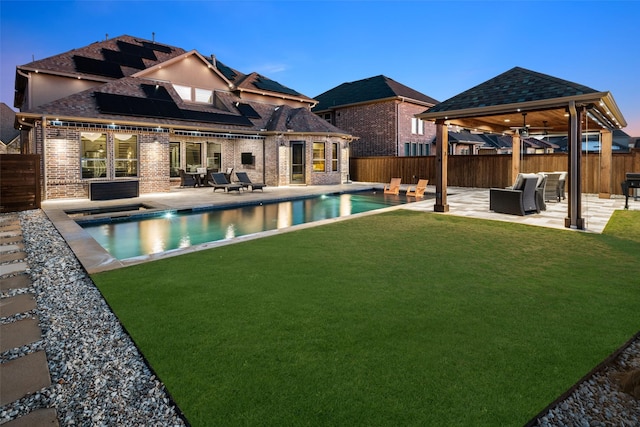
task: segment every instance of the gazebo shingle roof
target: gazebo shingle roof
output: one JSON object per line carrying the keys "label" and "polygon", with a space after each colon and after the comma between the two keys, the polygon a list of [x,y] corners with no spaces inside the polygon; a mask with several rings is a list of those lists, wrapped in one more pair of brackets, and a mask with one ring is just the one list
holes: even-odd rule
{"label": "gazebo shingle roof", "polygon": [[589,87],[526,69],[519,67],[514,68],[432,107],[428,111],[429,113],[438,112],[454,111],[466,109],[500,105],[512,104],[580,95],[599,92]]}

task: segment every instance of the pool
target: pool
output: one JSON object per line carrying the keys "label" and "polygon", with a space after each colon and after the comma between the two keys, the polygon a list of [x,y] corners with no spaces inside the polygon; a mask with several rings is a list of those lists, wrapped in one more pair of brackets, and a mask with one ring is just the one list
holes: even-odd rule
{"label": "pool", "polygon": [[396,196],[383,195],[381,191],[352,193],[330,194],[283,201],[267,202],[230,208],[224,208],[195,211],[166,211],[109,217],[101,217],[89,220],[76,219],[77,223],[107,251],[116,259],[122,260],[170,251],[205,243],[227,240],[271,230],[283,229],[291,226],[352,215],[411,202],[404,195]]}

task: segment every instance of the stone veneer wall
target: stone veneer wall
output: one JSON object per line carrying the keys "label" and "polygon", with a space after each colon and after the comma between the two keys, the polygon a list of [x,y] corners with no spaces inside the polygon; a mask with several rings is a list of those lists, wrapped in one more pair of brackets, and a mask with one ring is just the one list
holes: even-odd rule
{"label": "stone veneer wall", "polygon": [[[179,180],[169,178],[169,168],[170,141],[201,142],[206,150],[206,142],[216,142],[221,144],[223,169],[234,166],[234,171],[246,171],[252,181],[265,183],[270,186],[290,185],[290,141],[305,140],[306,152],[306,184],[312,185],[337,184],[346,181],[349,171],[349,151],[341,137],[319,137],[299,135],[267,136],[265,140],[251,139],[219,139],[187,137],[176,137],[166,133],[141,132],[120,130],[116,131],[89,128],[43,127],[39,125],[35,127],[36,148],[38,154],[43,154],[43,176],[46,183],[43,187],[43,199],[76,198],[89,198],[89,182],[100,181],[139,179],[139,194],[170,191],[171,187],[179,184]],[[112,154],[114,142],[114,133],[134,133],[138,139],[138,177],[113,178],[113,157],[107,156],[108,178],[92,180],[83,179],[81,175],[81,135],[82,131],[96,131],[108,134],[106,149]],[[313,145],[315,141],[326,142],[326,156],[327,168],[331,167],[333,142],[338,143],[339,155],[339,171],[314,172],[312,167]],[[251,152],[254,157],[254,165],[242,165],[240,154],[244,152]]]}
{"label": "stone veneer wall", "polygon": [[36,129],[36,145],[38,154],[42,155],[44,166],[42,175],[44,182],[43,188],[44,194],[43,200],[63,198],[88,198],[88,182],[81,180],[80,137],[81,128],[74,128],[42,127],[40,122]]}
{"label": "stone veneer wall", "polygon": [[[169,140],[169,136],[167,133],[159,134],[142,134],[138,133],[138,145],[139,149],[138,160],[139,192],[143,194],[157,192],[168,192],[170,189],[170,168],[168,160],[170,151]],[[126,179],[136,179],[132,177]]]}
{"label": "stone veneer wall", "polygon": [[163,134],[119,131],[116,133],[134,133],[138,139],[138,177],[113,178],[113,158],[107,157],[108,177],[95,180],[81,179],[81,165],[80,140],[82,131],[97,131],[107,134],[107,144],[106,149],[112,152],[114,132],[101,129],[55,127],[49,126],[45,128],[35,127],[37,154],[43,154],[44,199],[75,198],[89,198],[89,183],[93,181],[125,180],[138,179],[140,194],[155,192],[165,192],[170,190],[169,167],[167,160],[169,156],[168,134]]}

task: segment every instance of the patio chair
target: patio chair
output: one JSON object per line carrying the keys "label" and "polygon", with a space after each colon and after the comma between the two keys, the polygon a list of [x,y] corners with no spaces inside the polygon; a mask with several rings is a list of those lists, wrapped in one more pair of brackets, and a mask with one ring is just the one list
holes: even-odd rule
{"label": "patio chair", "polygon": [[562,174],[557,172],[552,173],[544,173],[547,177],[544,190],[544,200],[549,201],[553,200],[559,202],[561,201],[562,194],[561,193],[561,183],[560,181]]}
{"label": "patio chair", "polygon": [[526,174],[531,176],[519,176],[514,186],[510,188],[490,188],[490,205],[489,209],[497,213],[503,213],[523,216],[530,213],[539,212],[536,200],[536,191],[539,177],[535,174]]}
{"label": "patio chair", "polygon": [[391,179],[390,183],[385,185],[384,190],[384,194],[389,194],[398,195],[399,193],[401,182],[401,178],[391,178]]}
{"label": "patio chair", "polygon": [[546,210],[546,206],[545,199],[546,201],[545,192],[546,188],[547,176],[543,174],[538,174],[539,176],[537,183],[536,190],[536,206],[538,212]]}
{"label": "patio chair", "polygon": [[417,198],[423,198],[428,183],[428,179],[419,179],[419,180],[414,189],[409,188],[406,193],[406,196],[409,196]]}
{"label": "patio chair", "polygon": [[219,188],[223,189],[225,192],[234,191],[240,191],[243,185],[237,184],[233,184],[228,181],[223,173],[211,173],[210,176],[209,185],[213,187],[214,192]]}
{"label": "patio chair", "polygon": [[263,183],[253,183],[248,176],[246,172],[236,172],[236,176],[239,180],[241,185],[245,188],[251,187],[252,192],[257,189],[263,191],[263,188],[267,185]]}
{"label": "patio chair", "polygon": [[179,169],[180,181],[180,187],[190,186],[191,187],[195,187],[197,184],[196,178],[192,175],[188,174],[185,173],[184,169]]}

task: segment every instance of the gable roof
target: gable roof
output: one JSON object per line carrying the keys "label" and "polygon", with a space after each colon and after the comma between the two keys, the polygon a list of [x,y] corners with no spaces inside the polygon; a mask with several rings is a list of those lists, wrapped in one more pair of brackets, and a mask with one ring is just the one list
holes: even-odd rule
{"label": "gable roof", "polygon": [[519,67],[514,68],[434,106],[415,116],[424,120],[442,121],[465,128],[497,133],[514,132],[510,125],[522,123],[524,113],[527,113],[526,122],[528,126],[549,126],[557,132],[567,132],[569,124],[565,114],[569,108],[587,109],[591,119],[593,130],[620,128],[626,126],[626,122],[610,92],[600,92],[586,86]]}
{"label": "gable roof", "polygon": [[110,81],[132,75],[150,67],[160,64],[185,53],[183,49],[126,35],[117,37],[93,43],[84,47],[66,52],[19,66],[16,72],[14,106],[21,107],[28,79],[18,71],[43,72],[56,75],[81,78],[104,82]]}
{"label": "gable roof", "polygon": [[344,83],[315,97],[319,104],[312,110],[315,112],[331,109],[348,105],[368,102],[372,102],[392,98],[406,98],[416,103],[422,104],[426,106],[436,105],[438,101],[383,75],[380,75],[352,82]]}
{"label": "gable roof", "polygon": [[284,97],[297,99],[303,102],[314,104],[314,100],[292,89],[287,87],[256,72],[253,72],[248,75],[238,75],[234,80],[237,90],[242,91],[249,91],[255,93],[263,93],[267,92],[279,94]]}
{"label": "gable roof", "polygon": [[428,112],[440,112],[509,104],[514,104],[548,99],[559,98],[599,92],[586,86],[571,82],[519,67],[514,68],[442,102],[430,108]]}

